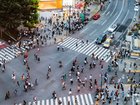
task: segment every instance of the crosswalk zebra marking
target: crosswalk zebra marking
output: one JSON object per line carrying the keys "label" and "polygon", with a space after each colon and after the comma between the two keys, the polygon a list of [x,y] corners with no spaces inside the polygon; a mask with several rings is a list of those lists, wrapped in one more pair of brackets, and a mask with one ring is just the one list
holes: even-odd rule
{"label": "crosswalk zebra marking", "polygon": [[[92,46],[92,49],[96,47],[93,43],[89,48],[84,51],[83,54],[85,54],[88,50],[89,52],[89,50]],[[93,48],[93,46],[94,46],[94,47]]]}
{"label": "crosswalk zebra marking", "polygon": [[[59,100],[62,102],[62,98],[60,96]],[[60,105],[62,105],[61,103]]]}
{"label": "crosswalk zebra marking", "polygon": [[1,49],[9,53],[14,56],[14,54],[6,48],[3,48],[5,49]]}
{"label": "crosswalk zebra marking", "polygon": [[68,100],[70,103],[70,105],[71,105],[71,101],[70,96],[68,96]]}
{"label": "crosswalk zebra marking", "polygon": [[51,105],[53,105],[53,99],[51,99]]}
{"label": "crosswalk zebra marking", "polygon": [[58,101],[56,97],[55,104],[56,105],[58,105]]}
{"label": "crosswalk zebra marking", "polygon": [[49,100],[47,99],[46,101],[46,105],[49,105]]}
{"label": "crosswalk zebra marking", "polygon": [[93,105],[94,104],[92,99],[91,94],[88,94],[90,101],[91,105]]}
{"label": "crosswalk zebra marking", "polygon": [[79,97],[80,96],[76,95],[78,105],[82,105],[80,103]]}
{"label": "crosswalk zebra marking", "polygon": [[40,105],[40,101],[37,101],[37,105]]}
{"label": "crosswalk zebra marking", "polygon": [[86,102],[87,105],[90,105],[86,94],[84,94]]}
{"label": "crosswalk zebra marking", "polygon": [[93,44],[93,42],[89,44],[87,45],[89,46],[87,46],[82,50],[79,52],[81,53],[87,48]]}
{"label": "crosswalk zebra marking", "polygon": [[[65,41],[67,43],[64,43],[68,45],[72,42],[70,41],[74,41],[70,39],[75,39],[71,37],[69,40]],[[61,45],[63,45],[62,43]]]}
{"label": "crosswalk zebra marking", "polygon": [[42,105],[45,105],[45,101],[43,99],[42,101]]}
{"label": "crosswalk zebra marking", "polygon": [[[89,52],[85,54],[88,55],[89,53],[92,54],[94,51],[96,51],[97,48],[96,45],[92,48],[89,50]],[[96,48],[95,48],[96,47]],[[93,49],[94,49],[94,50]],[[93,50],[93,51],[92,51]],[[91,52],[91,53],[90,52]]]}
{"label": "crosswalk zebra marking", "polygon": [[67,105],[66,101],[66,97],[63,97],[64,103],[64,105]]}
{"label": "crosswalk zebra marking", "polygon": [[99,55],[98,57],[100,60],[100,57],[108,50],[106,49],[102,52],[103,53]]}
{"label": "crosswalk zebra marking", "polygon": [[11,58],[13,59],[15,57],[11,55],[3,50],[0,51],[7,53],[5,54],[7,55]]}
{"label": "crosswalk zebra marking", "polygon": [[85,104],[84,100],[83,95],[80,95],[82,102],[83,105],[85,105]]}
{"label": "crosswalk zebra marking", "polygon": [[73,95],[72,97],[73,105],[75,105],[75,99]]}
{"label": "crosswalk zebra marking", "polygon": [[71,41],[72,38],[71,37],[66,40],[61,44],[60,45],[62,46],[70,41]]}
{"label": "crosswalk zebra marking", "polygon": [[67,47],[74,43],[76,41],[71,41],[70,43],[65,46],[66,47]]}
{"label": "crosswalk zebra marking", "polygon": [[31,105],[31,102],[29,102],[28,105]]}
{"label": "crosswalk zebra marking", "polygon": [[[110,50],[102,47],[97,48],[99,47],[95,44],[93,43],[96,41],[92,41],[90,44],[89,42],[87,46],[85,42],[83,45],[82,40],[78,40],[77,44],[78,44],[76,47],[76,39],[74,38],[70,38],[72,37],[68,38],[70,37],[66,38],[67,39],[60,44],[63,45],[65,47],[69,48],[70,49],[86,55],[89,56],[93,55],[92,54],[93,52],[96,58],[98,55],[99,60],[100,58],[101,60],[102,56],[107,63],[111,58],[109,54],[107,53],[109,53]],[[108,54],[108,57],[106,55]],[[58,44],[60,45],[59,42]],[[114,51],[113,52],[114,54]]]}

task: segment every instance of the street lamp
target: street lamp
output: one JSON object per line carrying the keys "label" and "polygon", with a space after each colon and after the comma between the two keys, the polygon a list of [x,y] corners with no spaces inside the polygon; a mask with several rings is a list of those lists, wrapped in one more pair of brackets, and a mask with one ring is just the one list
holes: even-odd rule
{"label": "street lamp", "polygon": [[71,10],[71,6],[69,6],[69,35],[71,30],[70,27],[70,20]]}

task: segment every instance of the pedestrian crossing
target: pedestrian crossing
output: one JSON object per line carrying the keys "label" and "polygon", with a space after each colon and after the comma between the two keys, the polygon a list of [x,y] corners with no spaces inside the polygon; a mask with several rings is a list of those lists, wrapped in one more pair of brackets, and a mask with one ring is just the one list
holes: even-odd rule
{"label": "pedestrian crossing", "polygon": [[[21,50],[24,52],[27,50],[24,47],[21,46],[19,49],[18,47],[16,47],[16,45],[11,45],[11,46],[6,47],[0,50],[0,64],[4,64],[2,62],[3,59],[5,59],[5,62],[8,62],[15,58],[16,55],[17,56],[18,53],[21,53]],[[20,48],[21,48],[21,49]]]}
{"label": "pedestrian crossing", "polygon": [[[111,50],[101,47],[98,48],[98,46],[94,44],[95,41],[92,42],[87,44],[88,45],[80,43],[83,41],[78,39],[77,46],[76,45],[76,39],[72,37],[68,37],[66,38],[61,42],[58,43],[58,45],[63,46],[70,49],[86,55],[89,56],[93,57],[92,56],[92,54],[93,52],[96,58],[98,55],[99,60],[100,59],[104,58],[104,61],[107,62],[111,59],[110,50],[111,52]],[[112,51],[113,56],[117,53],[113,51]]]}
{"label": "pedestrian crossing", "polygon": [[[70,105],[93,105],[94,105],[93,98],[95,97],[91,97],[93,96],[89,93],[90,94],[83,94],[74,96],[73,94],[73,96],[69,96],[65,97],[56,98],[56,100],[52,99],[49,99],[40,101],[40,100],[35,103],[36,102],[28,102],[28,104],[26,105],[32,105],[30,104],[35,105],[69,105],[68,103],[69,101]],[[75,104],[75,98],[77,98],[77,104]],[[59,99],[62,103],[61,104],[57,103],[59,102]],[[21,105],[22,105],[22,103],[18,104]]]}

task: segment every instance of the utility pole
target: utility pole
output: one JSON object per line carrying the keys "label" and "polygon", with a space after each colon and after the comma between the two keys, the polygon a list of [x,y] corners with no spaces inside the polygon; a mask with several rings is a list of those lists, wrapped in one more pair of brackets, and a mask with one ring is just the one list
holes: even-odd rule
{"label": "utility pole", "polygon": [[71,6],[69,6],[69,35],[71,30],[70,27],[70,20],[71,10]]}

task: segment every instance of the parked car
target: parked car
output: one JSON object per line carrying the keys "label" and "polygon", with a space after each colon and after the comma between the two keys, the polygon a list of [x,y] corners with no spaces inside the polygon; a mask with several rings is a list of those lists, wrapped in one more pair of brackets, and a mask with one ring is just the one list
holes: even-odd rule
{"label": "parked car", "polygon": [[103,47],[108,48],[109,48],[112,41],[112,39],[107,38],[105,42],[104,43]]}
{"label": "parked car", "polygon": [[100,35],[96,40],[96,43],[99,44],[100,44],[106,40],[107,36],[106,34],[104,34]]}
{"label": "parked car", "polygon": [[118,25],[114,24],[112,25],[108,28],[108,32],[114,32],[117,28],[117,26]]}
{"label": "parked car", "polygon": [[101,17],[99,16],[101,15],[97,14],[93,16],[93,19],[96,20]]}

